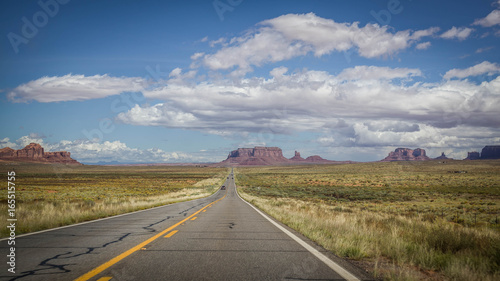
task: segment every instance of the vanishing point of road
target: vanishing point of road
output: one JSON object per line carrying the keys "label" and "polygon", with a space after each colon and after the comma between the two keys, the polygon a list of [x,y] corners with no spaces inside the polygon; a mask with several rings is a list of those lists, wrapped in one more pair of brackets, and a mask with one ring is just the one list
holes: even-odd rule
{"label": "vanishing point of road", "polygon": [[[137,280],[370,280],[363,272],[349,263],[336,257],[294,231],[271,218],[240,198],[236,190],[232,171],[223,185],[227,187],[206,198],[173,204],[146,210],[18,237],[16,241],[16,274],[9,273],[6,269],[0,273],[0,280],[90,280],[94,281]],[[1,242],[1,253],[7,253],[7,244],[5,240]],[[7,260],[4,254],[4,266]]]}

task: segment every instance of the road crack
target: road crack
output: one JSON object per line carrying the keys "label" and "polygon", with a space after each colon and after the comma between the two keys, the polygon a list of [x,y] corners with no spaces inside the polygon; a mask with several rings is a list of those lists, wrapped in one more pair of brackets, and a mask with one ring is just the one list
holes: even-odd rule
{"label": "road crack", "polygon": [[[66,260],[86,255],[92,254],[96,250],[105,248],[110,245],[116,243],[120,242],[130,235],[132,233],[126,233],[115,240],[105,243],[100,246],[94,247],[87,247],[86,251],[82,253],[75,253],[75,254],[71,251],[53,256],[42,261],[36,266],[44,268],[35,269],[27,271],[21,272],[22,275],[14,277],[9,280],[18,280],[30,276],[37,276],[58,274],[62,274],[71,272],[72,271],[66,267],[76,263],[55,264],[54,262],[57,261]],[[53,270],[56,270],[56,272],[49,272]]]}

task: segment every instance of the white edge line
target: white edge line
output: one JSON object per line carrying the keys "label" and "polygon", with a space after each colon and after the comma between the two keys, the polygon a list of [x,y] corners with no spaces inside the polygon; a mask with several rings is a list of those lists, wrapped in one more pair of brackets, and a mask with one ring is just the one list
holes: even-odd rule
{"label": "white edge line", "polygon": [[[219,192],[220,188],[216,192],[209,196],[196,199],[173,203],[163,205],[151,208],[136,211],[117,215],[98,219],[87,221],[69,225],[62,226],[54,228],[39,231],[27,233],[26,234],[16,235],[16,238],[19,238],[34,235],[43,233],[62,229],[92,223],[105,220],[119,217],[123,216],[130,215],[146,211],[152,210],[169,206],[174,204],[181,203],[209,198],[215,195]],[[10,238],[8,237],[0,239],[0,241],[8,240]]]}
{"label": "white edge line", "polygon": [[349,281],[360,281],[360,279],[355,276],[317,250],[289,231],[285,228],[280,225],[266,215],[250,203],[243,199],[239,194],[236,188],[236,192],[238,197],[254,209],[261,215],[299,244],[320,260],[338,274],[343,278]]}

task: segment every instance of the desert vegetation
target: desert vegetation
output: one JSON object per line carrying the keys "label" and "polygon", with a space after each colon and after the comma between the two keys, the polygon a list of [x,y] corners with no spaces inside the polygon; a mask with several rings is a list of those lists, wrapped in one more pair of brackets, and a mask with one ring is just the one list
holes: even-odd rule
{"label": "desert vegetation", "polygon": [[348,258],[371,272],[374,276],[388,280],[498,280],[500,276],[500,229],[498,219],[500,211],[500,161],[445,161],[369,163],[334,165],[237,168],[236,177],[240,195],[284,223],[302,233],[337,255]]}
{"label": "desert vegetation", "polygon": [[[215,192],[225,178],[228,170],[223,168],[166,166],[77,166],[58,164],[3,163],[0,167],[2,173],[7,181],[7,171],[16,170],[16,210],[18,221],[16,230],[18,234],[36,231],[148,208],[176,202],[190,200],[207,196]],[[7,192],[3,192],[0,196],[0,220],[7,221]],[[7,229],[2,229],[0,233],[3,238],[7,235]]]}

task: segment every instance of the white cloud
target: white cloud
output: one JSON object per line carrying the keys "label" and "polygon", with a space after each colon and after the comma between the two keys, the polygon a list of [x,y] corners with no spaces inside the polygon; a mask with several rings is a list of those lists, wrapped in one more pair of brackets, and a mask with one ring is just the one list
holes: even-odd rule
{"label": "white cloud", "polygon": [[187,154],[179,152],[167,152],[157,148],[145,149],[130,148],[126,144],[119,141],[105,141],[101,143],[97,142],[76,140],[77,141],[62,141],[56,144],[50,146],[51,151],[63,150],[72,152],[72,158],[76,159],[81,162],[92,163],[101,161],[108,162],[115,161],[125,163],[138,163],[175,162],[190,161],[194,160]]}
{"label": "white cloud", "polygon": [[226,39],[222,37],[216,40],[210,41],[209,44],[210,47],[215,47],[217,45],[225,45],[226,43]]}
{"label": "white cloud", "polygon": [[[480,151],[485,144],[492,144],[500,142],[500,129],[495,129],[485,130],[484,128],[465,125],[460,125],[453,128],[439,128],[424,124],[418,124],[402,121],[382,120],[367,122],[354,122],[351,126],[352,130],[347,133],[339,133],[337,129],[327,132],[315,140],[322,146],[321,155],[331,159],[374,161],[382,159],[388,155],[388,153],[398,147],[402,147],[415,148],[419,147],[425,149],[429,157],[437,157],[444,151],[448,157],[452,157],[456,159],[464,159],[469,151]],[[400,128],[393,128],[394,125]]]}
{"label": "white cloud", "polygon": [[474,52],[476,53],[482,53],[490,50],[494,48],[493,46],[488,46],[490,47],[479,48]]}
{"label": "white cloud", "polygon": [[[355,124],[354,128],[356,137],[356,144],[362,146],[393,146],[420,147],[428,149],[437,148],[446,148],[463,149],[467,150],[473,147],[483,147],[485,143],[497,143],[500,139],[500,130],[491,131],[485,134],[484,130],[480,128],[468,126],[460,126],[453,128],[438,128],[423,124],[419,125],[419,130],[411,132],[404,132],[382,131],[369,129],[366,125],[359,124]],[[482,138],[477,138],[478,135],[482,135]],[[436,154],[434,157],[440,156]]]}
{"label": "white cloud", "polygon": [[464,27],[458,27],[453,26],[452,28],[440,35],[441,38],[448,39],[457,39],[461,41],[466,39],[466,38],[470,36],[470,35],[474,30],[475,29]]}
{"label": "white cloud", "polygon": [[399,68],[380,67],[374,66],[355,66],[357,67],[344,69],[337,77],[340,79],[349,80],[390,80],[400,78],[408,78],[416,76],[421,76],[422,74],[419,69]]}
{"label": "white cloud", "polygon": [[141,107],[138,105],[124,113],[120,113],[117,118],[124,123],[146,126],[161,126],[166,125],[169,127],[176,127],[181,128],[198,121],[196,117],[193,114],[184,112],[167,104],[160,103],[149,107]]}
{"label": "white cloud", "polygon": [[493,63],[486,61],[481,63],[465,69],[452,69],[445,73],[444,78],[447,79],[456,78],[460,78],[460,79],[472,76],[476,76],[486,74],[490,76],[500,72],[500,67],[497,63]]}
{"label": "white cloud", "polygon": [[422,30],[418,30],[412,33],[411,39],[418,40],[423,37],[433,36],[435,34],[440,31],[440,28],[438,27],[433,27],[426,29]]}
{"label": "white cloud", "polygon": [[33,100],[40,102],[82,101],[85,100],[102,98],[113,95],[117,95],[123,92],[133,92],[142,91],[146,85],[146,81],[142,78],[136,77],[113,77],[106,75],[99,75],[89,76],[68,74],[64,76],[43,77],[21,85],[9,92],[7,96],[12,102],[25,102]]}
{"label": "white cloud", "polygon": [[334,52],[341,52],[356,49],[359,55],[368,58],[392,56],[405,49],[423,37],[432,35],[437,32],[439,28],[431,28],[424,30],[412,31],[408,30],[392,32],[390,27],[370,23],[360,28],[358,22],[348,23],[338,23],[333,20],[319,17],[312,13],[307,14],[289,14],[261,22],[256,30],[251,31],[240,37],[231,38],[228,44],[213,54],[206,54],[203,58],[204,64],[212,70],[224,70],[239,67],[236,73],[243,74],[252,70],[252,66],[260,66],[267,63],[282,61],[312,53],[317,57]]}
{"label": "white cloud", "polygon": [[16,141],[17,142],[17,146],[15,147],[22,148],[23,148],[31,143],[37,143],[43,145],[44,143],[44,139],[35,134],[29,134],[31,135],[21,137],[21,138]]}
{"label": "white cloud", "polygon": [[190,57],[192,60],[196,60],[198,59],[204,55],[204,52],[199,52],[194,54]]}
{"label": "white cloud", "polygon": [[16,144],[9,141],[11,140],[7,137],[6,137],[2,139],[0,139],[0,149],[2,148],[9,147],[14,149],[16,146]]}
{"label": "white cloud", "polygon": [[478,19],[475,20],[473,24],[474,25],[479,25],[485,27],[489,27],[497,25],[500,25],[500,10],[496,9],[497,10],[494,10],[484,18]]}
{"label": "white cloud", "polygon": [[[438,83],[412,82],[413,77],[422,75],[420,69],[378,67],[374,66],[358,66],[346,69],[337,75],[332,75],[327,72],[307,70],[289,73],[288,68],[280,67],[270,71],[270,78],[256,77],[238,80],[223,79],[196,83],[196,76],[188,81],[167,81],[166,85],[145,91],[144,96],[165,101],[155,105],[138,106],[117,116],[118,121],[135,125],[172,127],[196,130],[227,137],[236,134],[290,134],[307,131],[318,132],[334,130],[337,134],[318,140],[319,144],[333,142],[336,146],[383,145],[407,144],[416,145],[421,142],[429,146],[451,145],[458,146],[461,140],[465,146],[473,140],[449,137],[452,129],[462,128],[452,132],[459,135],[475,127],[485,131],[497,132],[500,122],[497,117],[500,112],[500,77],[478,84],[465,80],[444,80]],[[461,74],[450,72],[446,76]]]}
{"label": "white cloud", "polygon": [[419,50],[423,50],[427,49],[431,46],[431,42],[427,42],[429,41],[417,44],[415,48]]}

